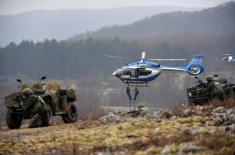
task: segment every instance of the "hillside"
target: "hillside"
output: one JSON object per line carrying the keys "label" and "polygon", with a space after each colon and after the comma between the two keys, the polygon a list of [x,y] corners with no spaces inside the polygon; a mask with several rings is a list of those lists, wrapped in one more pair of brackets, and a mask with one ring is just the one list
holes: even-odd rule
{"label": "hillside", "polygon": [[[19,44],[13,42],[3,48],[0,48],[0,76],[7,80],[0,81],[0,97],[2,98],[9,93],[16,91],[18,85],[14,79],[20,78],[27,83],[38,80],[42,75],[46,75],[49,80],[60,80],[66,83],[74,84],[78,87],[77,92],[80,104],[88,109],[92,107],[107,105],[118,106],[124,106],[128,105],[128,98],[125,92],[125,85],[119,80],[112,77],[113,71],[127,63],[133,62],[128,60],[112,59],[105,57],[106,54],[135,58],[140,58],[142,51],[146,51],[146,58],[187,58],[188,60],[184,62],[159,62],[161,65],[184,66],[191,60],[194,55],[200,54],[206,56],[204,61],[206,69],[205,73],[200,76],[204,81],[206,76],[212,74],[218,74],[222,77],[227,78],[229,82],[235,83],[234,64],[223,63],[222,58],[225,53],[235,54],[234,33],[228,34],[227,28],[224,33],[220,34],[214,33],[208,36],[186,35],[183,37],[173,36],[170,38],[149,39],[137,40],[127,40],[120,38],[107,39],[101,38],[90,38],[79,40],[69,40],[59,41],[54,39],[50,40],[45,40],[41,42],[23,41]],[[187,101],[186,94],[186,89],[195,85],[195,80],[189,74],[170,72],[164,72],[154,81],[149,83],[149,88],[140,88],[140,93],[137,100],[137,104],[144,103],[148,106],[155,107],[166,107],[174,103],[184,103]],[[180,13],[183,17],[187,14],[195,15],[196,14],[202,14],[206,16],[205,12],[212,11],[213,15],[220,14],[221,10],[228,10],[228,3],[224,7],[220,6],[216,8],[212,8],[201,12],[188,13]],[[1,112],[5,112],[3,101],[1,101],[0,106]],[[226,21],[221,16],[220,20]],[[170,18],[166,18],[170,24]],[[227,13],[225,17],[230,17]],[[113,90],[107,93],[107,90]],[[211,29],[215,29],[212,25]],[[65,85],[68,88],[69,84]],[[145,31],[138,31],[141,33]],[[0,121],[4,119],[3,116]]]}
{"label": "hillside", "polygon": [[144,39],[157,38],[159,39],[183,37],[188,36],[186,37],[206,36],[211,35],[215,36],[226,35],[235,35],[235,2],[231,2],[220,5],[216,7],[194,12],[181,12],[181,11],[157,15],[147,18],[138,21],[131,24],[122,26],[118,26],[104,27],[99,30],[93,32],[85,33],[81,35],[77,35],[71,39],[77,39],[91,37],[96,37],[105,38],[116,37],[128,39]]}
{"label": "hillside", "polygon": [[79,34],[88,31],[93,31],[103,26],[109,25],[120,24],[128,24],[135,21],[145,17],[150,16],[161,13],[174,11],[181,10],[189,11],[193,10],[197,10],[200,8],[188,8],[172,6],[166,6],[152,7],[131,7],[94,10],[96,9],[82,9],[60,10],[42,10],[27,12],[22,13],[14,15],[0,15],[0,46],[3,46],[7,44],[12,41],[19,42],[24,39],[24,40],[28,40],[32,39],[35,41],[40,41],[46,38],[65,39],[75,34]]}
{"label": "hillside", "polygon": [[88,120],[72,124],[62,124],[55,126],[32,129],[26,129],[10,130],[2,129],[0,132],[0,154],[57,154],[93,154],[97,155],[104,154],[138,154],[142,155],[153,154],[193,154],[202,155],[206,154],[221,155],[233,155],[235,152],[235,123],[234,117],[235,112],[234,105],[234,100],[224,104],[215,106],[216,104],[201,106],[194,106],[190,107],[177,105],[173,108],[163,111],[152,111],[146,108],[137,110],[138,113],[130,113],[120,112],[115,114],[111,113],[103,116],[96,120]]}

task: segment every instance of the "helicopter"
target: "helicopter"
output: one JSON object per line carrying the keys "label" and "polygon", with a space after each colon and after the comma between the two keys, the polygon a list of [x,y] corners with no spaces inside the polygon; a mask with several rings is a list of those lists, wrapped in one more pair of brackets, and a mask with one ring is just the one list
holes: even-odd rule
{"label": "helicopter", "polygon": [[235,56],[233,56],[230,54],[226,54],[224,55],[228,55],[222,58],[223,61],[228,63],[235,62]]}
{"label": "helicopter", "polygon": [[[131,103],[132,98],[133,100],[135,105],[136,98],[139,93],[137,86],[138,87],[148,87],[149,82],[154,80],[160,75],[162,71],[179,71],[188,73],[189,75],[196,76],[204,72],[204,65],[202,62],[205,56],[199,55],[194,56],[192,60],[184,67],[180,67],[164,66],[154,61],[184,61],[187,59],[147,59],[145,58],[146,54],[145,52],[142,52],[142,58],[137,61],[126,65],[114,71],[112,75],[116,78],[120,79],[123,83],[127,84],[126,91]],[[134,92],[134,98],[133,99],[131,95],[129,86],[133,86],[135,87]],[[111,58],[132,59],[127,57],[122,57],[106,55],[104,56]]]}

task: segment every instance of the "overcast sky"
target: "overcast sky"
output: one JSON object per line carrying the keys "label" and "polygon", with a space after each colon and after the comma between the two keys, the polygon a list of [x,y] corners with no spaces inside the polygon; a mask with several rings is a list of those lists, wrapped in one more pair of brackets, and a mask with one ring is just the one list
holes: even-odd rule
{"label": "overcast sky", "polygon": [[113,8],[117,7],[134,6],[162,6],[162,5],[166,6],[171,5],[175,6],[194,7],[211,7],[225,2],[232,1],[230,0],[0,0],[0,14],[14,14],[27,11],[42,9],[55,9],[88,8],[95,9]]}

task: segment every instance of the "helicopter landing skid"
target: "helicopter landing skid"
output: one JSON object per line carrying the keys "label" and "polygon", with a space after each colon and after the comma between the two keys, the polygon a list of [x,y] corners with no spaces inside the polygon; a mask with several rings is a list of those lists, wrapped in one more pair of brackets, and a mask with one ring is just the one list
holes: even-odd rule
{"label": "helicopter landing skid", "polygon": [[129,81],[122,81],[126,84],[127,84],[128,87],[150,87],[147,82],[143,82]]}
{"label": "helicopter landing skid", "polygon": [[141,84],[127,84],[128,87],[151,87],[149,85]]}

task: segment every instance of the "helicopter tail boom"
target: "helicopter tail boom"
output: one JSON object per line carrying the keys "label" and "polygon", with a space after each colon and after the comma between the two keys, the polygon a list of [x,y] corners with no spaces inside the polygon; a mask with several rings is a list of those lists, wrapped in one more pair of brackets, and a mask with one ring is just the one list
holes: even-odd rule
{"label": "helicopter tail boom", "polygon": [[186,72],[192,75],[197,75],[201,74],[204,70],[204,66],[202,62],[202,61],[204,57],[205,56],[202,56],[198,55],[197,57],[196,55],[186,67],[175,67],[165,66],[161,66],[162,71],[163,70],[174,71],[181,71]]}

